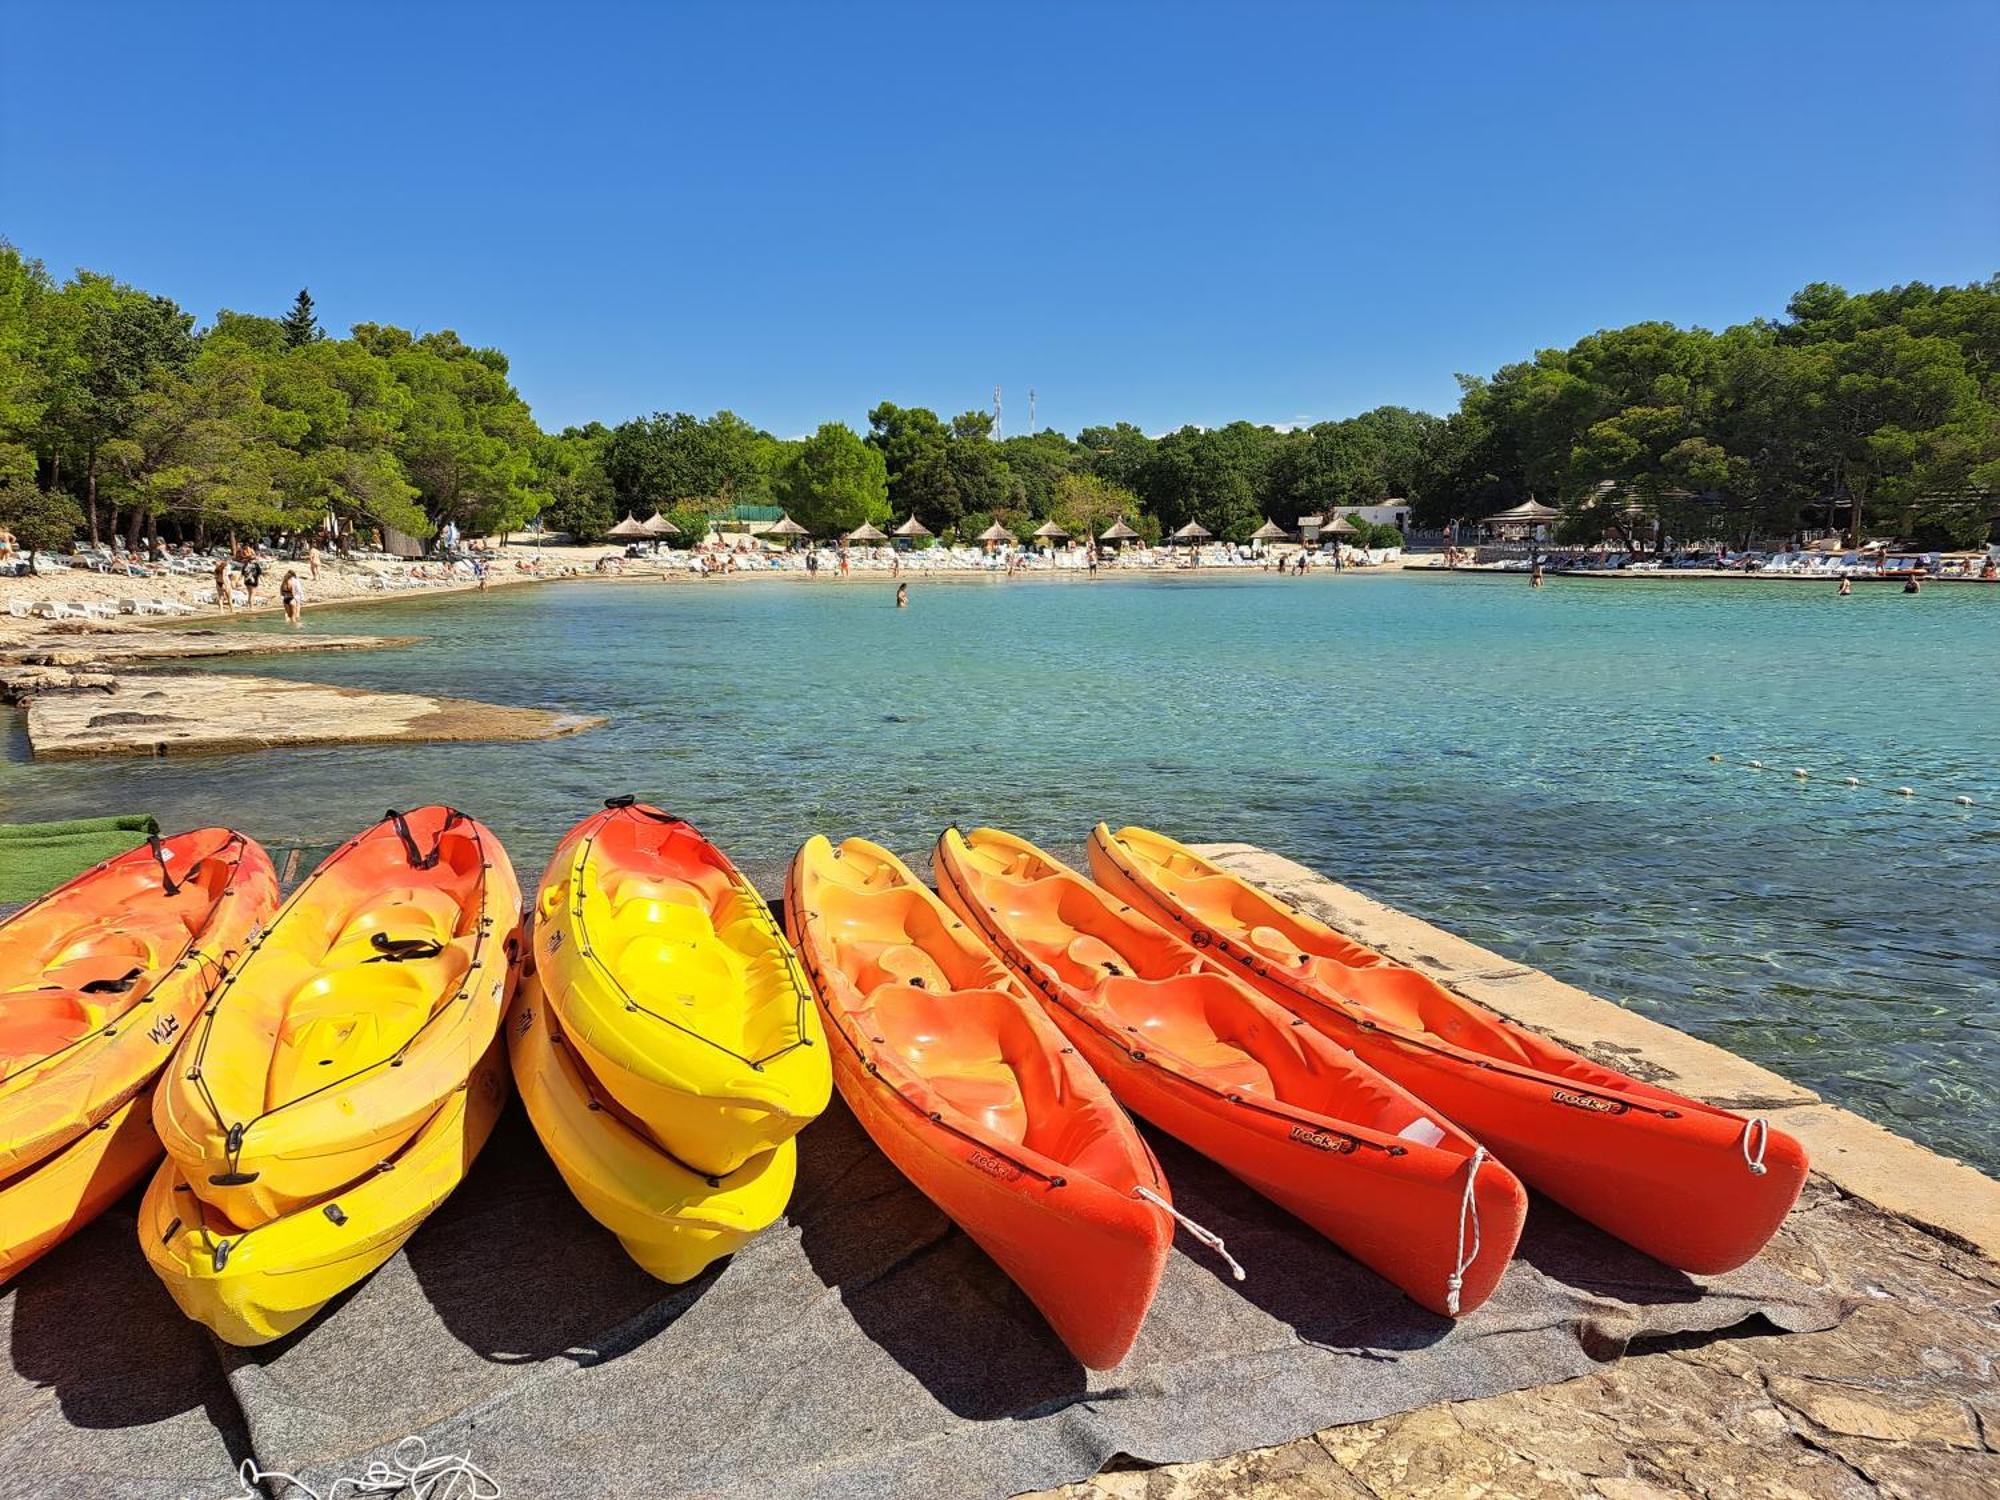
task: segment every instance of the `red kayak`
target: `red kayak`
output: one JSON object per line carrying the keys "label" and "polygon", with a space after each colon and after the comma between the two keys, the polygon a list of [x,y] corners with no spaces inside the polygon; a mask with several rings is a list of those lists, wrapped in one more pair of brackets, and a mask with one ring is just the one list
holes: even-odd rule
{"label": "red kayak", "polygon": [[1115,833],[1101,823],[1092,834],[1089,861],[1104,887],[1231,966],[1269,997],[1473,1132],[1536,1189],[1619,1238],[1683,1271],[1712,1276],[1754,1258],[1780,1225],[1801,1191],[1808,1165],[1802,1145],[1781,1130],[1599,1066],[1353,941],[1168,837],[1132,826]]}
{"label": "red kayak", "polygon": [[1001,831],[949,829],[940,839],[935,864],[942,896],[1036,992],[1047,1012],[1127,1107],[1181,1139],[1311,1225],[1430,1310],[1455,1317],[1481,1306],[1497,1284],[1516,1247],[1527,1199],[1518,1179],[1452,1123],[1147,918],[1031,844]]}
{"label": "red kayak", "polygon": [[1098,1370],[1115,1366],[1131,1347],[1159,1285],[1174,1228],[1166,1182],[1152,1154],[1103,1084],[980,941],[890,852],[863,839],[849,839],[838,848],[816,835],[796,856],[786,887],[786,922],[824,1013],[837,1088],[873,1140],[906,1176],[975,1240],[1027,1294],[1079,1361]]}

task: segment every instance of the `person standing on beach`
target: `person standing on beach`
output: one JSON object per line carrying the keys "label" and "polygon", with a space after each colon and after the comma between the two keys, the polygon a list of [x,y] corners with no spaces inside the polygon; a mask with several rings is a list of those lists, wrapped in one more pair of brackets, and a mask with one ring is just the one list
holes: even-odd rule
{"label": "person standing on beach", "polygon": [[839,574],[844,578],[850,575],[850,556],[847,548],[843,546],[839,554]]}
{"label": "person standing on beach", "polygon": [[909,585],[905,582],[897,585],[895,600],[895,607],[899,609],[908,608]]}
{"label": "person standing on beach", "polygon": [[819,570],[819,560],[816,547],[807,551],[805,565],[809,578],[815,578]]}
{"label": "person standing on beach", "polygon": [[301,587],[296,570],[288,569],[282,578],[279,591],[285,618],[288,624],[296,628],[301,624]]}
{"label": "person standing on beach", "polygon": [[214,584],[217,607],[226,612],[234,612],[233,596],[229,579],[229,559],[221,558],[216,561],[214,572]]}
{"label": "person standing on beach", "polygon": [[246,608],[255,608],[255,592],[261,580],[262,566],[253,549],[246,545],[242,550],[240,567],[246,595]]}
{"label": "person standing on beach", "polygon": [[307,551],[307,562],[310,576],[312,580],[317,581],[319,577],[320,553],[316,544],[309,544]]}

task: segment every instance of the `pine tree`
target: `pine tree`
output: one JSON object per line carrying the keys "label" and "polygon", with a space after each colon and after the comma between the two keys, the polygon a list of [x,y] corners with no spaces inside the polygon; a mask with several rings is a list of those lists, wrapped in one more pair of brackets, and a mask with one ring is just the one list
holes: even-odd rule
{"label": "pine tree", "polygon": [[325,337],[315,317],[313,300],[307,290],[301,288],[290,311],[282,321],[286,349],[295,349]]}

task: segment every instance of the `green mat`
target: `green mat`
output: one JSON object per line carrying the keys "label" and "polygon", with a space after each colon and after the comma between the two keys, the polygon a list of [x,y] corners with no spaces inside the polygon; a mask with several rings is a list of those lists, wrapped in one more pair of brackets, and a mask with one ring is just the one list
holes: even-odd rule
{"label": "green mat", "polygon": [[90,866],[135,847],[158,832],[158,823],[148,814],[24,824],[0,824],[0,905],[31,902]]}

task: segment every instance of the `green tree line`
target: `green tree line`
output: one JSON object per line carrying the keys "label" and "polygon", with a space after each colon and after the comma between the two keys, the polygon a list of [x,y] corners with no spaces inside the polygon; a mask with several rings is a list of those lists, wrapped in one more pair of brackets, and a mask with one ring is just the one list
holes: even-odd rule
{"label": "green tree line", "polygon": [[970,536],[997,520],[1023,538],[1049,519],[1082,537],[1123,518],[1154,539],[1195,521],[1216,536],[1241,541],[1268,518],[1289,529],[1300,515],[1403,497],[1420,525],[1472,519],[1532,496],[1562,507],[1571,538],[1654,532],[1743,540],[1835,525],[1937,543],[1983,539],[2000,489],[2000,278],[1964,287],[1910,285],[1855,295],[1825,284],[1801,290],[1781,316],[1715,332],[1652,322],[1598,333],[1479,378],[1462,376],[1459,407],[1446,417],[1392,406],[1292,430],[1242,421],[1151,436],[1129,422],[995,438],[990,415],[877,404],[863,433],[830,421],[802,439],[781,439],[732,414],[662,413],[544,433],[511,383],[506,356],[457,337],[362,323],[336,338],[322,330],[306,291],[281,317],[223,311],[205,328],[172,301],[87,270],[62,280],[0,243],[0,518],[41,537],[213,539],[315,528],[325,519],[428,536],[449,521],[471,536],[516,529],[532,519],[581,537],[601,535],[622,514],[661,511],[695,533],[719,508],[779,505],[818,535],[915,517],[935,533]]}

